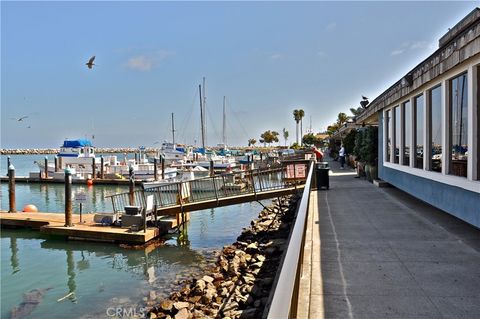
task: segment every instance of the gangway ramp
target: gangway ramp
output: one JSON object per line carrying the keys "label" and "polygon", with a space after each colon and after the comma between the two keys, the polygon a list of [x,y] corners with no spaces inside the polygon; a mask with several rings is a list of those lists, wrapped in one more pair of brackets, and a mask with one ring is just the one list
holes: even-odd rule
{"label": "gangway ramp", "polygon": [[303,188],[308,170],[308,160],[287,161],[274,168],[234,172],[220,175],[170,183],[162,183],[154,187],[109,196],[112,201],[113,210],[117,213],[123,213],[125,207],[134,205],[144,207],[149,196],[153,195],[155,200],[156,213],[146,217],[150,222],[160,215],[172,215],[184,212],[191,212],[211,208],[280,197],[292,194]]}

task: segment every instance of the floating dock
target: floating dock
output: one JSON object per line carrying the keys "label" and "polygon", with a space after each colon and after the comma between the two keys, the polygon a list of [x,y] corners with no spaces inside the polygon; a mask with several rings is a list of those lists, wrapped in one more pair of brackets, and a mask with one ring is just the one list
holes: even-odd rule
{"label": "floating dock", "polygon": [[15,213],[10,213],[3,211],[0,214],[0,225],[3,227],[27,228],[38,229],[41,233],[46,234],[63,236],[69,239],[135,244],[143,244],[159,236],[166,234],[167,231],[178,226],[176,217],[164,217],[159,220],[159,227],[148,227],[146,230],[132,231],[128,228],[124,228],[111,226],[102,226],[93,222],[93,218],[94,214],[82,214],[82,222],[80,222],[80,216],[76,214],[72,215],[73,227],[65,227],[65,216],[61,213],[44,213],[40,212],[34,213],[19,212]]}
{"label": "floating dock", "polygon": [[[55,179],[50,177],[48,178],[41,178],[25,176],[15,176],[15,183],[52,183],[63,184],[65,183],[64,179]],[[129,179],[93,179],[93,184],[102,185],[129,185]],[[73,179],[72,182],[74,184],[87,184],[89,180],[87,179]],[[8,183],[9,180],[7,176],[0,176],[0,182],[4,182]],[[144,181],[151,181],[154,179],[148,180],[135,180],[135,183],[140,185]]]}

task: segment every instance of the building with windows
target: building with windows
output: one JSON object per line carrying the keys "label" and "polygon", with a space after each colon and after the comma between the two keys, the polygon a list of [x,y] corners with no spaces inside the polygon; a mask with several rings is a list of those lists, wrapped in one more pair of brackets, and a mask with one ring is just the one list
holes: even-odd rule
{"label": "building with windows", "polygon": [[379,178],[408,193],[475,226],[480,228],[480,141],[479,134],[480,114],[479,110],[480,62],[480,9],[476,8],[446,33],[439,41],[439,48],[431,55],[371,102],[363,113],[356,118],[357,124],[371,124],[379,126],[379,135],[378,174]]}

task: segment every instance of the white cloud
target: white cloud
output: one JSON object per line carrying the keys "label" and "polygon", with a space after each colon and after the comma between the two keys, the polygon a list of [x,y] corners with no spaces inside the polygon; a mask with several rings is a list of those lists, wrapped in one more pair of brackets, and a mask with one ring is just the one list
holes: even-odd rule
{"label": "white cloud", "polygon": [[390,52],[392,56],[399,55],[407,52],[408,51],[420,50],[425,49],[430,49],[434,48],[434,44],[433,43],[429,43],[426,41],[417,41],[415,42],[405,42],[398,48],[397,48]]}
{"label": "white cloud", "polygon": [[169,51],[163,50],[159,50],[157,51],[151,52],[139,55],[132,57],[127,61],[126,65],[129,69],[139,71],[148,72],[156,67],[173,53]]}
{"label": "white cloud", "polygon": [[392,56],[403,54],[405,51],[405,49],[395,49],[397,50],[393,50],[391,53]]}
{"label": "white cloud", "polygon": [[317,55],[322,58],[327,57],[327,53],[323,51],[319,51],[318,50]]}
{"label": "white cloud", "polygon": [[278,59],[282,57],[283,56],[279,53],[275,53],[271,55],[270,58],[273,59]]}
{"label": "white cloud", "polygon": [[418,42],[413,42],[415,43],[410,44],[410,48],[411,50],[420,49],[428,48],[428,42],[424,41],[416,41]]}
{"label": "white cloud", "polygon": [[325,30],[329,31],[333,31],[332,30],[336,29],[337,25],[337,23],[335,22],[331,22],[333,23],[328,24],[325,29]]}

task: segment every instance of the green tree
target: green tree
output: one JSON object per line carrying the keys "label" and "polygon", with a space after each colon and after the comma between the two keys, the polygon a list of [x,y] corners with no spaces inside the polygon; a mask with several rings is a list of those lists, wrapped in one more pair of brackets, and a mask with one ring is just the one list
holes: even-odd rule
{"label": "green tree", "polygon": [[357,116],[361,114],[364,110],[362,107],[357,107],[359,108],[350,108],[350,112],[351,112],[353,116]]}
{"label": "green tree", "polygon": [[303,136],[302,141],[303,145],[308,146],[306,147],[315,146],[313,145],[317,146],[320,144],[320,140],[317,136],[312,133],[310,133]]}
{"label": "green tree", "polygon": [[346,114],[346,113],[341,112],[338,114],[337,121],[338,127],[344,126],[343,125],[347,122],[349,118]]}
{"label": "green tree", "polygon": [[277,133],[279,132],[267,130],[269,131],[266,131],[260,136],[264,143],[266,144],[270,144],[274,142],[279,142],[279,137],[278,139],[279,133]]}
{"label": "green tree", "polygon": [[257,142],[256,139],[252,138],[248,140],[248,146],[254,146],[256,143]]}
{"label": "green tree", "polygon": [[355,146],[356,130],[351,130],[345,137],[343,140],[343,144],[346,152],[348,154],[353,154],[354,146]]}
{"label": "green tree", "polygon": [[333,134],[337,129],[338,131],[339,125],[336,123],[333,124],[327,127],[327,132],[326,132],[329,136],[333,135]]}
{"label": "green tree", "polygon": [[283,137],[285,141],[285,146],[287,146],[287,141],[289,136],[289,132],[285,129],[287,128],[283,128],[282,133],[283,131]]}

